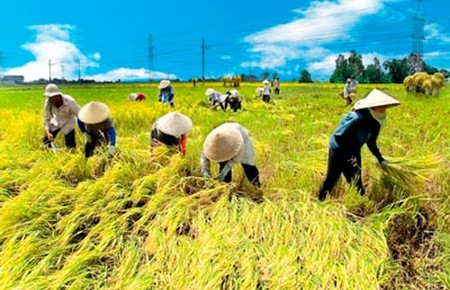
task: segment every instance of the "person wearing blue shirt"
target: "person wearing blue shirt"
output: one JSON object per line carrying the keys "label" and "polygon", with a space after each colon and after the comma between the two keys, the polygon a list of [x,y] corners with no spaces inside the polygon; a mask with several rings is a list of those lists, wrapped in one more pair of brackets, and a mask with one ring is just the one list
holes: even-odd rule
{"label": "person wearing blue shirt", "polygon": [[116,151],[115,144],[116,146],[116,132],[110,117],[110,110],[106,104],[99,102],[90,102],[81,108],[78,114],[78,118],[83,121],[84,125],[81,130],[85,136],[86,141],[85,148],[85,157],[87,158],[92,156],[96,147],[108,144],[108,152],[110,156],[114,155]]}
{"label": "person wearing blue shirt", "polygon": [[158,86],[159,92],[158,101],[160,102],[169,104],[171,108],[174,108],[174,101],[175,91],[171,84],[170,80],[161,80]]}
{"label": "person wearing blue shirt", "polygon": [[343,174],[349,184],[354,182],[360,195],[366,194],[361,179],[361,149],[364,144],[367,144],[368,148],[377,159],[380,164],[386,165],[387,161],[383,157],[377,145],[377,139],[381,128],[385,125],[386,119],[386,109],[394,106],[401,105],[399,101],[379,90],[373,89],[366,97],[355,104],[353,111],[347,114],[341,121],[331,136],[329,143],[329,147],[328,166],[326,176],[318,195],[319,200],[323,201],[335,185],[341,174]]}

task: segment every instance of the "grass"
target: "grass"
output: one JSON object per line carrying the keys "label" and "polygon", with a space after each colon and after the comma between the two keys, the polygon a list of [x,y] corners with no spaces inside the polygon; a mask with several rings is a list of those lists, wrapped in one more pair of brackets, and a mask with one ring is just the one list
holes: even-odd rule
{"label": "grass", "polygon": [[[348,109],[336,94],[340,86],[328,84],[308,84],[282,83],[282,95],[266,105],[254,96],[257,84],[245,84],[239,89],[244,98],[244,110],[235,113],[209,110],[206,105],[205,87],[193,87],[189,84],[175,84],[177,110],[191,117],[195,125],[189,134],[186,157],[162,147],[149,151],[149,133],[152,122],[171,109],[157,102],[157,90],[155,84],[134,84],[62,86],[62,92],[74,96],[81,106],[93,100],[106,102],[110,108],[117,132],[118,155],[111,159],[104,151],[87,160],[83,157],[81,133],[77,135],[78,148],[73,154],[65,150],[62,135],[55,142],[62,150],[53,153],[42,150],[43,129],[41,124],[44,87],[0,87],[0,213],[0,289],[348,289],[450,289],[450,229],[449,166],[450,130],[447,124],[450,107],[448,88],[444,88],[440,97],[428,97],[405,93],[402,85],[384,85],[383,89],[400,100],[403,105],[388,110],[388,123],[380,134],[379,147],[391,164],[382,169],[367,149],[363,149],[363,181],[367,188],[367,196],[360,198],[354,188],[341,181],[326,202],[318,203],[316,195],[326,170],[328,137]],[[216,126],[227,121],[237,121],[250,130],[253,139],[263,186],[258,190],[249,185],[239,165],[233,171],[233,184],[208,183],[201,177],[199,161],[204,138]],[[148,96],[145,103],[128,103],[128,93],[141,90]],[[360,85],[358,99],[375,86]],[[207,85],[224,92],[225,88],[216,83]],[[217,175],[217,166],[213,165],[213,175]]]}

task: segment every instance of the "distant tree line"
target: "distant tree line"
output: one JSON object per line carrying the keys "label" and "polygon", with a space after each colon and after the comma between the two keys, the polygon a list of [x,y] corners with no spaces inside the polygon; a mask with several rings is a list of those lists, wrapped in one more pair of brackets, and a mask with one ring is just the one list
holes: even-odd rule
{"label": "distant tree line", "polygon": [[429,74],[433,74],[436,72],[442,72],[447,79],[450,75],[450,72],[444,70],[440,70],[426,64],[420,56],[416,54],[412,54],[400,60],[396,59],[385,61],[382,65],[376,56],[373,60],[373,64],[369,64],[365,68],[362,61],[362,56],[352,49],[348,58],[345,58],[343,54],[339,54],[336,60],[336,67],[329,80],[332,83],[344,83],[346,79],[355,76],[359,83],[402,83],[406,76],[411,75],[417,72],[425,72]]}

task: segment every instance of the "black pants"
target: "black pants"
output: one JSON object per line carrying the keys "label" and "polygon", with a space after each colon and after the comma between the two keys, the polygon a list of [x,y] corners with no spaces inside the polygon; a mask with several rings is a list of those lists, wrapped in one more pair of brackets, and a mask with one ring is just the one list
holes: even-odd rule
{"label": "black pants", "polygon": [[226,108],[223,103],[219,102],[216,100],[214,100],[213,102],[212,100],[211,107],[214,108],[216,107],[216,104],[220,104],[218,105],[222,108],[221,109],[225,111],[226,109]]}
{"label": "black pants", "polygon": [[357,162],[358,166],[356,167],[352,166],[348,161],[350,157],[348,154],[344,154],[338,150],[334,151],[331,147],[329,150],[328,165],[326,177],[321,188],[319,192],[319,199],[323,201],[330,192],[338,180],[342,172],[348,183],[356,181],[356,186],[360,194],[364,195],[365,192],[362,184],[361,175],[361,158],[360,153],[356,154]]}
{"label": "black pants", "polygon": [[234,111],[235,112],[237,112],[237,110],[242,108],[241,101],[235,100],[231,100],[233,101],[228,101],[225,106],[225,110],[226,109],[228,104],[230,105],[230,109]]}
{"label": "black pants", "polygon": [[[253,185],[258,187],[260,186],[259,175],[259,171],[257,167],[253,165],[241,164],[244,170],[245,174],[247,178]],[[224,182],[228,182],[227,183],[231,182],[232,178],[232,171],[231,169],[225,177]],[[220,169],[221,172],[227,162],[221,162],[219,163]]]}
{"label": "black pants", "polygon": [[[76,147],[75,136],[75,131],[74,129],[69,132],[70,133],[65,134],[64,139],[65,137],[65,143],[66,147],[70,148],[74,148]],[[45,148],[51,148],[51,142],[45,134],[43,141]],[[50,134],[53,136],[54,140],[60,131],[60,129],[58,129],[54,131],[50,131]]]}
{"label": "black pants", "polygon": [[270,95],[263,95],[262,98],[263,101],[267,103],[271,102],[270,101]]}

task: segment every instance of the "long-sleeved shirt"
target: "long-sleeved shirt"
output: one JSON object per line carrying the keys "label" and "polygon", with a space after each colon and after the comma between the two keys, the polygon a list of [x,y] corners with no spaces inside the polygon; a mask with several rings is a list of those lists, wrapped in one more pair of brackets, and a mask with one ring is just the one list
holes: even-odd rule
{"label": "long-sleeved shirt", "polygon": [[[244,141],[241,149],[236,156],[227,161],[227,164],[231,169],[235,164],[240,163],[248,165],[255,165],[255,154],[254,149],[252,143],[250,139],[249,133],[244,127],[237,123],[224,123],[219,127],[230,127],[238,130],[241,134]],[[205,156],[202,151],[201,161],[202,173],[205,177],[210,175],[210,160]]]}
{"label": "long-sleeved shirt", "polygon": [[380,163],[383,159],[384,160],[376,143],[380,130],[380,124],[370,113],[369,109],[361,109],[347,114],[341,121],[331,136],[329,144],[333,150],[338,150],[343,153],[347,157],[360,156],[361,147],[365,144],[367,144],[368,148]]}
{"label": "long-sleeved shirt", "polygon": [[173,100],[175,92],[174,88],[170,85],[169,86],[165,88],[160,90],[159,97],[159,101],[163,103],[173,103]]}
{"label": "long-sleeved shirt", "polygon": [[344,87],[343,92],[344,98],[348,98],[350,93],[352,92],[350,83],[346,83]]}
{"label": "long-sleeved shirt", "polygon": [[98,144],[96,145],[104,144],[108,141],[110,145],[115,146],[116,142],[116,133],[111,119],[107,118],[106,120],[100,123],[96,124],[85,124],[86,132],[91,136],[93,143]]}
{"label": "long-sleeved shirt", "polygon": [[270,84],[265,84],[267,85],[264,85],[262,94],[265,95],[270,95],[271,93],[271,89],[269,85]]}
{"label": "long-sleeved shirt", "polygon": [[80,107],[76,101],[70,96],[66,95],[62,95],[63,103],[59,108],[53,105],[49,102],[48,97],[45,101],[44,106],[43,122],[45,130],[50,131],[54,131],[60,128],[65,135],[74,129],[75,123]]}

